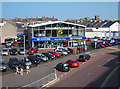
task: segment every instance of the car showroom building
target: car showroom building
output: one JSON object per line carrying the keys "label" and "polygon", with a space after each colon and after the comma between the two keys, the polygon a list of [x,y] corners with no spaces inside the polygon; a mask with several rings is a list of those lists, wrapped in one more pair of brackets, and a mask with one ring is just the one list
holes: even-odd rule
{"label": "car showroom building", "polygon": [[85,46],[85,39],[86,39],[85,35],[85,31],[86,27],[84,25],[76,24],[68,22],[60,21],[48,21],[50,22],[46,22],[39,24],[29,25],[27,28],[28,37],[29,47],[34,47],[36,46],[40,48],[55,48],[60,46],[61,47],[74,47],[79,45],[81,47]]}

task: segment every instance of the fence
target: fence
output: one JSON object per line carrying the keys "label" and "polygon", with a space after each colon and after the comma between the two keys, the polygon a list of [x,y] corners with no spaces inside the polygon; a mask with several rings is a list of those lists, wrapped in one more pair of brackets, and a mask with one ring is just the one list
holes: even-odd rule
{"label": "fence", "polygon": [[24,86],[18,89],[22,89],[28,88],[32,87],[30,88],[34,87],[32,88],[37,89],[48,83],[56,78],[56,77],[55,73],[52,73],[44,77],[39,80],[36,81],[30,84]]}

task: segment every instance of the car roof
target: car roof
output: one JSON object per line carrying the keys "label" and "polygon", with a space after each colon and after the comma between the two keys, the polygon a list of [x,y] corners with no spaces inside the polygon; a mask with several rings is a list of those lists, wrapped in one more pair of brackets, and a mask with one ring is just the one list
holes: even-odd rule
{"label": "car roof", "polygon": [[18,58],[14,57],[11,57],[12,58],[9,58],[13,60]]}
{"label": "car roof", "polygon": [[72,61],[78,61],[75,59],[68,59]]}
{"label": "car roof", "polygon": [[20,47],[20,49],[24,49],[24,47]]}
{"label": "car roof", "polygon": [[5,61],[4,59],[0,59],[0,63],[2,62],[6,62]]}
{"label": "car roof", "polygon": [[56,52],[51,50],[49,51],[47,52]]}
{"label": "car roof", "polygon": [[31,47],[34,48],[38,48],[36,47]]}
{"label": "car roof", "polygon": [[4,50],[8,50],[8,48],[3,48]]}

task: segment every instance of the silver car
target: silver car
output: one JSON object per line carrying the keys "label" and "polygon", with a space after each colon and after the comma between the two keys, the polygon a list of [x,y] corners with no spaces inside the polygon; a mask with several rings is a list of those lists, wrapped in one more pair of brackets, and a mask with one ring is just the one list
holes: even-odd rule
{"label": "silver car", "polygon": [[29,59],[25,57],[26,58],[21,58],[20,60],[20,64],[25,67],[27,66],[31,66],[32,64],[32,63]]}
{"label": "silver car", "polygon": [[7,69],[6,65],[5,60],[1,59],[0,62],[0,71],[6,71]]}
{"label": "silver car", "polygon": [[19,55],[20,53],[21,55],[25,53],[24,51],[24,47],[20,47]]}
{"label": "silver car", "polygon": [[47,57],[44,55],[40,53],[38,53],[35,55],[38,59],[39,58],[43,61],[45,62],[48,61],[48,57]]}
{"label": "silver car", "polygon": [[2,56],[7,55],[7,57],[9,53],[9,49],[7,48],[3,48],[1,52],[1,54]]}

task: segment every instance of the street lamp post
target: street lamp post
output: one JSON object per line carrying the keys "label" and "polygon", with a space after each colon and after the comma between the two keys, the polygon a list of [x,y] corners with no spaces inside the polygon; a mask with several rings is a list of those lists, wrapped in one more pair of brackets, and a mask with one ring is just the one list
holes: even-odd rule
{"label": "street lamp post", "polygon": [[25,34],[24,36],[24,58],[25,56]]}

